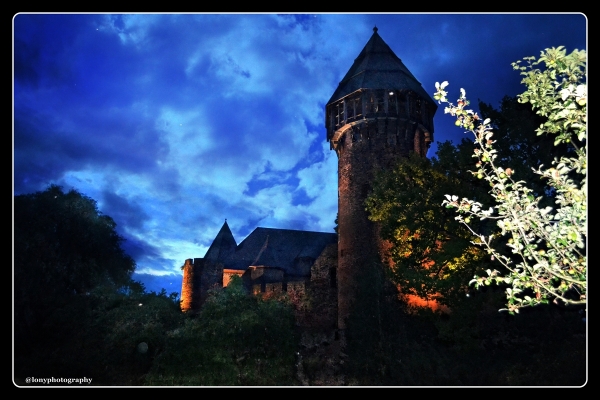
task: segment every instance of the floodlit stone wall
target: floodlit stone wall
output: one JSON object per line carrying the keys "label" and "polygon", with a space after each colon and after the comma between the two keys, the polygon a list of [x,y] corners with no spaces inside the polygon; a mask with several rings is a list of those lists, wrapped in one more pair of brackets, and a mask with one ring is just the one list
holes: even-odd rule
{"label": "floodlit stone wall", "polygon": [[[380,239],[378,226],[369,220],[364,203],[371,190],[378,171],[390,169],[403,157],[408,157],[413,151],[425,158],[432,137],[425,125],[432,126],[431,118],[433,113],[424,111],[425,104],[412,94],[408,94],[399,103],[408,108],[399,111],[396,105],[393,113],[383,112],[370,112],[375,109],[363,106],[363,119],[355,119],[332,132],[327,132],[338,157],[338,234],[339,232],[337,277],[338,283],[338,327],[345,330],[345,320],[351,311],[358,284],[356,279],[361,269],[370,267],[385,260],[385,251],[390,245]],[[388,111],[389,104],[382,101],[384,111]],[[336,104],[327,107],[332,110]],[[409,118],[401,118],[407,114]]]}

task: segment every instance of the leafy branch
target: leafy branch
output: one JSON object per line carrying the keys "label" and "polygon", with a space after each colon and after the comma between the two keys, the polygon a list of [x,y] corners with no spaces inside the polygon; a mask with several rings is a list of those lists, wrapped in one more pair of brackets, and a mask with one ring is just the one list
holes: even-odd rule
{"label": "leafy branch", "polygon": [[[527,89],[519,98],[519,102],[530,103],[537,114],[548,118],[536,131],[537,135],[550,134],[555,135],[554,144],[571,143],[574,150],[569,154],[554,160],[550,169],[541,165],[532,171],[542,179],[546,179],[551,190],[544,195],[552,197],[555,207],[539,207],[543,196],[536,197],[526,182],[513,179],[515,171],[498,164],[493,130],[489,119],[482,121],[474,110],[467,109],[469,103],[463,88],[455,106],[448,101],[446,89],[448,82],[436,83],[435,101],[446,104],[445,112],[456,118],[455,124],[468,130],[474,135],[476,147],[473,157],[477,159],[474,175],[489,182],[491,195],[496,205],[485,210],[478,201],[448,195],[441,205],[457,209],[456,219],[467,227],[476,238],[472,243],[483,246],[490,255],[504,266],[508,272],[503,274],[496,270],[487,270],[487,276],[475,276],[471,283],[477,288],[494,282],[507,284],[507,309],[511,314],[523,307],[546,303],[551,299],[567,304],[586,304],[587,261],[585,252],[587,232],[587,174],[586,163],[587,111],[587,86],[585,80],[586,52],[576,50],[567,55],[563,47],[544,50],[539,58],[527,57],[524,67],[519,60],[511,65],[520,72]],[[487,236],[478,233],[468,225],[473,218],[495,219],[500,232]],[[508,236],[507,245],[513,255],[505,255],[491,241],[501,236]]]}

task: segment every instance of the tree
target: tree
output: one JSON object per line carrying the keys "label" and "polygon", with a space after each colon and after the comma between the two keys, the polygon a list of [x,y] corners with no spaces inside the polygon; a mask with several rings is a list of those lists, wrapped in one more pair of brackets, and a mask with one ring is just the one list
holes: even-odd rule
{"label": "tree", "polygon": [[[477,287],[494,282],[511,286],[506,289],[508,311],[515,314],[523,307],[546,303],[551,299],[566,304],[585,304],[587,268],[586,254],[587,220],[587,180],[586,157],[587,113],[586,52],[576,50],[568,55],[562,46],[542,51],[540,58],[526,57],[524,67],[520,61],[513,63],[513,68],[520,71],[527,89],[518,99],[523,103],[530,103],[539,115],[548,119],[536,129],[537,135],[554,134],[554,145],[573,144],[573,151],[554,160],[551,167],[540,165],[532,171],[546,181],[550,190],[540,194],[533,191],[525,181],[515,180],[513,168],[507,168],[498,157],[492,128],[489,119],[482,121],[476,113],[466,108],[469,104],[463,89],[456,105],[448,102],[445,89],[448,83],[436,84],[435,100],[448,104],[444,112],[456,117],[456,125],[465,128],[474,134],[476,147],[473,157],[477,159],[475,176],[488,182],[496,205],[487,208],[477,201],[448,194],[442,204],[449,208],[457,208],[456,220],[469,229],[476,238],[475,243],[481,246],[504,266],[508,272],[503,274],[496,270],[487,269],[487,276],[475,276],[471,283]],[[470,226],[472,217],[495,220],[501,231],[490,235],[480,234]],[[513,254],[505,256],[493,240],[500,236],[508,236],[507,245]],[[541,205],[543,198],[551,196],[554,207]]]}
{"label": "tree", "polygon": [[219,288],[212,291],[197,317],[188,319],[184,325],[168,333],[169,338],[164,352],[158,357],[146,379],[148,385],[199,385],[218,386],[233,385],[242,386],[257,385],[264,386],[285,385],[294,384],[294,372],[295,352],[298,343],[295,328],[294,314],[291,305],[274,299],[264,299],[247,294],[240,277],[234,275],[226,288]]}
{"label": "tree", "polygon": [[465,194],[481,193],[481,197],[487,195],[477,180],[465,174],[466,168],[459,163],[471,149],[464,141],[460,149],[447,142],[439,145],[438,158],[431,161],[414,154],[398,163],[393,170],[380,173],[376,179],[373,189],[365,204],[371,220],[379,223],[381,237],[392,244],[388,251],[391,262],[391,277],[403,295],[414,295],[449,306],[460,297],[464,297],[468,287],[464,282],[478,271],[483,271],[485,254],[479,247],[471,243],[471,232],[454,219],[451,212],[438,206],[447,190],[459,190]]}
{"label": "tree", "polygon": [[90,308],[90,317],[87,319],[84,332],[71,335],[82,339],[69,340],[67,347],[77,358],[74,362],[79,361],[88,372],[88,376],[94,376],[96,384],[111,385],[142,385],[146,375],[165,348],[169,338],[168,333],[182,326],[185,318],[174,294],[167,296],[165,289],[158,293],[146,291],[141,284],[134,282],[125,290],[116,291],[100,288],[92,292],[93,303]]}
{"label": "tree", "polygon": [[[530,103],[521,103],[517,97],[505,97],[501,100],[499,109],[494,109],[491,105],[478,102],[482,120],[489,119],[496,141],[493,148],[497,151],[497,162],[501,165],[514,171],[513,179],[526,181],[534,196],[539,196],[553,192],[547,181],[541,179],[535,174],[534,169],[541,165],[550,165],[556,157],[566,156],[574,150],[571,144],[563,143],[555,145],[553,137],[549,135],[537,135],[537,128],[548,121],[548,118],[537,114],[532,108]],[[548,206],[553,204],[552,196],[545,196],[543,206]],[[470,140],[471,150],[468,160],[472,160],[474,143]],[[472,169],[473,162],[469,161],[467,169]]]}
{"label": "tree", "polygon": [[51,185],[46,191],[14,197],[14,219],[15,271],[21,278],[21,273],[28,275],[26,281],[42,277],[33,275],[42,271],[45,284],[54,290],[72,294],[82,294],[101,283],[121,284],[126,282],[135,268],[135,262],[120,248],[124,239],[116,232],[116,225],[112,218],[99,212],[95,201],[73,189],[65,194],[59,186]]}
{"label": "tree", "polygon": [[[46,366],[58,365],[58,358],[63,357],[62,362],[73,355],[61,352],[78,331],[83,331],[97,299],[93,293],[103,287],[115,293],[118,288],[131,283],[131,275],[135,267],[135,261],[125,253],[121,246],[124,239],[116,233],[116,223],[109,217],[100,213],[94,200],[74,190],[65,193],[59,186],[52,185],[46,191],[14,196],[14,253],[13,278],[15,361],[16,369],[32,377],[34,371],[28,368],[41,368],[41,359]],[[22,362],[29,357],[32,363]],[[44,355],[53,357],[49,362]]]}
{"label": "tree", "polygon": [[102,284],[120,285],[127,282],[135,268],[135,261],[125,253],[121,246],[124,239],[115,231],[116,225],[111,217],[101,214],[94,200],[74,190],[64,193],[61,187],[52,184],[46,191],[14,196],[14,253],[15,299],[20,305],[35,308],[43,307],[51,302],[66,300],[74,295],[81,295]]}

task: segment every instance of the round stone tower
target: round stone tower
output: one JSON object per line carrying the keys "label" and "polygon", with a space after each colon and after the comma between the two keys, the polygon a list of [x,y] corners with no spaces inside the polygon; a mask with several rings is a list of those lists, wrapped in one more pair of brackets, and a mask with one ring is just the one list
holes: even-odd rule
{"label": "round stone tower", "polygon": [[382,251],[387,245],[379,238],[377,225],[369,221],[364,202],[371,189],[376,171],[392,167],[401,157],[408,157],[412,151],[424,157],[433,139],[433,118],[438,106],[411,73],[378,34],[375,26],[373,34],[347,73],[326,105],[325,120],[328,141],[338,157],[338,269],[337,273],[338,287],[338,328],[344,331],[346,319],[350,312],[361,270],[377,265],[382,259]]}

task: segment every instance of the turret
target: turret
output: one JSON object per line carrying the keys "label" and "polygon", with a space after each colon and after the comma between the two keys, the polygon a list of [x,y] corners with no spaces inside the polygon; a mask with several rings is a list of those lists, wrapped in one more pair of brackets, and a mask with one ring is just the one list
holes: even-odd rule
{"label": "turret", "polygon": [[379,264],[382,260],[384,250],[388,245],[379,238],[377,226],[369,220],[364,203],[370,191],[377,171],[393,167],[401,157],[408,157],[412,151],[425,158],[428,149],[433,140],[433,117],[438,107],[417,80],[379,35],[375,26],[373,34],[340,83],[326,106],[326,120],[327,140],[338,156],[338,295],[338,328],[345,329],[345,321],[351,311],[361,270]]}
{"label": "turret", "polygon": [[230,229],[226,220],[203,258],[187,259],[182,267],[183,275],[180,306],[183,311],[197,311],[208,296],[208,291],[213,288],[223,286],[223,271],[224,267],[223,262],[229,255],[235,251],[237,245]]}

